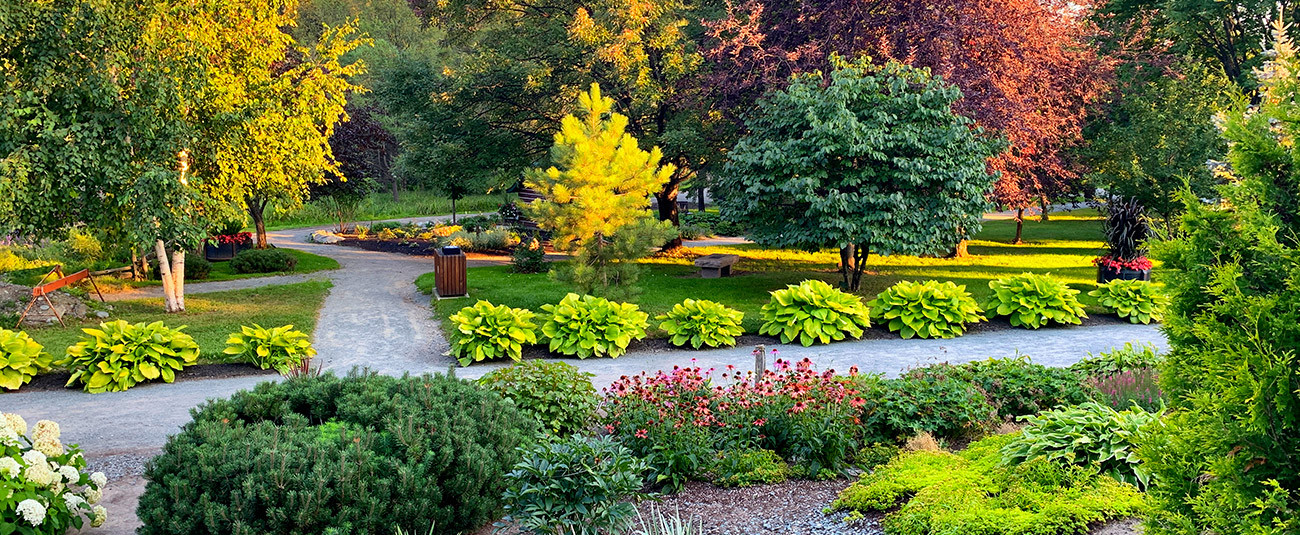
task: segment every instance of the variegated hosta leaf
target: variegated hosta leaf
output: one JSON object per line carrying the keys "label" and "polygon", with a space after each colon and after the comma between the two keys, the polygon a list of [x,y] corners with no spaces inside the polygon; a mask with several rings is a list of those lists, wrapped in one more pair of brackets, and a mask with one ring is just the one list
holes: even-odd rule
{"label": "variegated hosta leaf", "polygon": [[533,323],[534,313],[526,309],[513,308],[503,305],[495,305],[485,300],[480,300],[472,306],[465,307],[449,318],[458,333],[450,351],[464,367],[473,362],[508,357],[516,361],[520,361],[524,344],[537,344],[537,326]]}
{"label": "variegated hosta leaf", "polygon": [[101,324],[99,329],[83,329],[85,336],[76,344],[68,348],[65,357],[53,363],[71,370],[68,386],[81,382],[85,391],[92,393],[123,391],[141,382],[157,379],[172,383],[176,372],[197,361],[199,347],[190,336],[182,331],[185,327],[168,328],[161,322],[131,324],[121,320]]}

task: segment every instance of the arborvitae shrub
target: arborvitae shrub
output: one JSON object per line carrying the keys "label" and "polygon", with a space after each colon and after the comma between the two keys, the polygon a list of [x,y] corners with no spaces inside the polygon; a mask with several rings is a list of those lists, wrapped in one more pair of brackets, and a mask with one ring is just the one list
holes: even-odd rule
{"label": "arborvitae shrub", "polygon": [[500,514],[505,475],[519,459],[518,447],[535,437],[536,425],[495,394],[467,382],[443,376],[394,377],[353,373],[343,379],[330,374],[269,383],[199,407],[180,433],[170,438],[162,453],[146,466],[147,487],[140,501],[141,534],[376,534],[393,532],[455,534],[479,528]]}

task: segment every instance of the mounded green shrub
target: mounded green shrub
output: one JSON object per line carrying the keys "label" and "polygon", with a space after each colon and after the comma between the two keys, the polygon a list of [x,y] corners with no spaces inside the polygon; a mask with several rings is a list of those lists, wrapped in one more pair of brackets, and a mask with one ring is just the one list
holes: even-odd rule
{"label": "mounded green shrub", "polygon": [[[212,269],[212,263],[206,260],[203,255],[187,251],[185,254],[185,271],[184,276],[185,280],[203,280],[208,278]],[[155,280],[160,280],[161,274],[156,259],[151,262],[152,266],[151,275]]]}
{"label": "mounded green shrub", "polygon": [[582,431],[589,426],[599,404],[599,398],[591,381],[593,374],[582,372],[568,363],[537,360],[527,360],[489,372],[476,382],[484,387],[496,391],[503,397],[513,401],[521,412],[537,421],[543,430],[563,436]]}
{"label": "mounded green shrub", "polygon": [[747,487],[760,484],[771,484],[783,482],[790,477],[792,470],[778,454],[771,450],[729,450],[718,452],[711,473],[711,481],[716,485],[722,487]]}
{"label": "mounded green shrub", "polygon": [[744,316],[742,312],[713,301],[688,299],[674,306],[668,313],[657,316],[656,320],[662,320],[660,328],[668,333],[670,343],[677,346],[683,346],[689,343],[695,350],[704,347],[730,347],[735,345],[737,337],[745,332],[741,324]]}
{"label": "mounded green shrub", "polygon": [[1051,367],[1033,363],[1028,357],[1020,356],[1015,358],[991,359],[970,362],[957,366],[938,364],[919,369],[915,373],[948,375],[970,383],[983,393],[1000,418],[1007,419],[1034,414],[1061,406],[1083,403],[1090,399],[1090,390],[1084,384],[1079,376],[1067,369]]}
{"label": "mounded green shrub", "polygon": [[67,349],[65,357],[53,364],[67,368],[72,372],[67,387],[80,382],[85,391],[91,393],[124,391],[139,383],[159,379],[167,383],[174,382],[175,373],[196,362],[200,349],[190,336],[182,331],[185,327],[169,328],[161,322],[129,324],[124,319],[100,324],[99,329],[83,329],[85,334],[80,341]]}
{"label": "mounded green shrub", "polygon": [[224,353],[254,364],[264,370],[273,368],[281,374],[287,374],[292,369],[297,368],[316,354],[316,350],[312,347],[307,334],[293,329],[293,324],[268,329],[255,324],[251,326],[242,326],[241,331],[230,335],[227,340],[227,346]]}
{"label": "mounded green shrub", "polygon": [[606,299],[589,295],[582,296],[570,293],[557,304],[545,304],[542,308],[550,315],[542,326],[542,332],[549,340],[550,351],[581,358],[596,357],[617,357],[625,353],[628,345],[632,340],[644,338],[649,316],[634,304],[613,302]]}
{"label": "mounded green shrub", "polygon": [[942,438],[964,438],[977,435],[996,419],[996,410],[989,404],[985,395],[971,383],[952,374],[913,372],[896,379],[882,380],[862,388],[863,407],[861,421],[870,442],[894,443],[923,432]]}
{"label": "mounded green shrub", "polygon": [[610,437],[595,438],[576,436],[565,440],[544,442],[526,450],[523,459],[506,475],[507,489],[504,497],[507,513],[506,520],[514,523],[526,533],[541,535],[556,535],[616,533],[626,533],[637,513],[636,508],[627,498],[638,493],[644,483],[643,476],[647,469],[645,462]]}
{"label": "mounded green shrub", "polygon": [[924,282],[902,281],[879,293],[875,299],[868,303],[872,318],[884,320],[891,331],[899,333],[905,340],[913,337],[928,338],[951,338],[964,334],[967,324],[983,321],[982,311],[965,286],[949,282],[942,283],[933,280]]}
{"label": "mounded green shrub", "polygon": [[1161,415],[1137,409],[1121,411],[1093,402],[1076,405],[1023,418],[1028,425],[1001,450],[1007,463],[1019,463],[1040,457],[1055,462],[1095,469],[1120,481],[1144,488],[1150,483],[1150,476],[1143,468],[1136,452],[1136,442],[1143,429],[1158,422]]}
{"label": "mounded green shrub", "polygon": [[521,359],[523,345],[537,343],[536,324],[532,321],[536,314],[526,309],[512,308],[505,305],[495,305],[485,300],[480,300],[472,306],[465,307],[449,318],[457,333],[450,352],[456,357],[462,366],[467,366],[473,362],[507,357],[516,361]]}
{"label": "mounded green shrub", "polygon": [[760,334],[779,336],[782,343],[789,343],[796,340],[804,346],[841,340],[847,337],[859,338],[870,325],[869,311],[858,297],[841,291],[820,280],[806,280],[799,284],[771,292],[771,300],[761,308],[761,316],[764,322],[760,329]]}
{"label": "mounded green shrub", "polygon": [[1152,321],[1160,322],[1163,318],[1164,309],[1169,303],[1169,299],[1156,284],[1146,281],[1116,279],[1102,285],[1087,294],[1098,299],[1102,307],[1115,312],[1121,318],[1136,323],[1148,324]]}
{"label": "mounded green shrub", "polygon": [[1077,300],[1078,290],[1072,289],[1062,282],[1048,275],[1025,273],[988,282],[994,293],[984,308],[992,316],[1009,316],[1011,325],[1035,329],[1051,323],[1078,324],[1087,316],[1082,305]]}
{"label": "mounded green shrub", "polygon": [[354,373],[342,378],[329,374],[268,383],[203,405],[146,468],[147,485],[138,507],[142,535],[213,533],[265,534],[392,533],[398,528],[410,533],[448,535],[473,531],[499,515],[505,484],[502,476],[521,458],[517,448],[533,439],[536,426],[501,397],[470,383],[445,376],[401,377]]}
{"label": "mounded green shrub", "polygon": [[238,253],[230,262],[231,269],[238,273],[269,273],[293,271],[297,264],[297,258],[287,251],[280,249],[250,249]]}
{"label": "mounded green shrub", "polygon": [[49,353],[45,352],[43,347],[24,332],[0,329],[0,388],[15,390],[28,383],[37,374],[50,368],[53,358]]}

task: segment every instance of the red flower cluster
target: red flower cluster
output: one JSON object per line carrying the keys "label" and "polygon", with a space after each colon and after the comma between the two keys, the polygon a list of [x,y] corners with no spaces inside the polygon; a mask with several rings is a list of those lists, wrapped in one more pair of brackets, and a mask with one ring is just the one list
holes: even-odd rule
{"label": "red flower cluster", "polygon": [[1127,260],[1108,256],[1093,259],[1094,264],[1110,271],[1118,272],[1123,269],[1136,270],[1147,270],[1152,268],[1153,264],[1147,257],[1139,257]]}
{"label": "red flower cluster", "polygon": [[220,244],[227,245],[246,245],[252,243],[252,235],[248,232],[240,232],[240,233],[228,235],[215,235],[208,238],[215,241]]}

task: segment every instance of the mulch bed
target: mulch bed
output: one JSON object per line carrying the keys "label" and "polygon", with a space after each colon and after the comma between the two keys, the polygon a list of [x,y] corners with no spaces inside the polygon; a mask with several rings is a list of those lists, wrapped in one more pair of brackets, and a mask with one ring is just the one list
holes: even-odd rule
{"label": "mulch bed", "polygon": [[[435,241],[413,238],[400,241],[392,240],[345,238],[336,245],[354,247],[372,251],[392,253],[414,256],[434,256],[440,247]],[[506,249],[499,251],[475,251],[483,254],[499,256],[509,256],[512,252]]]}
{"label": "mulch bed", "polygon": [[827,514],[822,511],[854,480],[841,478],[827,481],[793,480],[771,485],[728,489],[716,487],[707,483],[691,482],[679,493],[664,497],[660,503],[648,502],[639,506],[644,515],[655,509],[670,514],[679,513],[684,518],[696,518],[701,522],[704,535],[756,535],[761,534],[822,535],[874,535],[882,533],[879,523],[881,515],[872,515],[860,521],[849,523],[843,522],[844,513]]}
{"label": "mulch bed", "polygon": [[[276,375],[276,370],[263,370],[251,364],[243,363],[231,363],[229,364],[206,364],[190,366],[176,373],[175,382],[263,375]],[[80,387],[76,384],[72,387],[64,387],[70,377],[70,372],[59,371],[51,373],[38,375],[29,383],[23,386],[17,391],[11,392],[0,389],[1,393],[25,393],[37,391],[53,391]]]}

